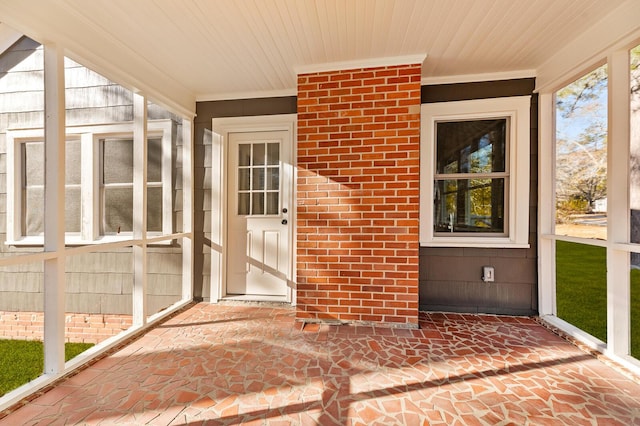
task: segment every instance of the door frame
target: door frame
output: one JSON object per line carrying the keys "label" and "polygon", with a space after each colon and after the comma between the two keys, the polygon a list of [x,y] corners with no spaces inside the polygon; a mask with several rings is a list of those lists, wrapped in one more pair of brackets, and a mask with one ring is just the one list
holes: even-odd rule
{"label": "door frame", "polygon": [[291,163],[289,168],[283,172],[291,174],[290,187],[291,200],[289,244],[290,252],[286,302],[295,305],[296,301],[295,280],[296,270],[296,201],[297,155],[295,142],[297,138],[296,127],[297,114],[280,114],[276,115],[212,118],[211,153],[211,265],[210,294],[210,303],[216,303],[226,297],[226,275],[228,250],[227,243],[227,233],[228,229],[227,208],[228,197],[227,190],[229,134],[243,132],[288,131],[291,156]]}

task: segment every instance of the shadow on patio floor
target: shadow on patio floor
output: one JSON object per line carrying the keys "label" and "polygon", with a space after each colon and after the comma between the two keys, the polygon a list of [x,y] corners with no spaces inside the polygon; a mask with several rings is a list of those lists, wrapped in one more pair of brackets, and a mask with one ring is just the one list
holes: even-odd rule
{"label": "shadow on patio floor", "polygon": [[294,309],[283,307],[216,305],[201,303],[179,314],[112,355],[102,359],[1,420],[0,424],[151,424],[155,425],[218,424],[303,424],[315,425],[378,424],[581,424],[602,423],[627,425],[640,424],[640,386],[528,318],[465,315],[421,314],[419,331],[378,327],[322,325],[304,328],[294,321]]}

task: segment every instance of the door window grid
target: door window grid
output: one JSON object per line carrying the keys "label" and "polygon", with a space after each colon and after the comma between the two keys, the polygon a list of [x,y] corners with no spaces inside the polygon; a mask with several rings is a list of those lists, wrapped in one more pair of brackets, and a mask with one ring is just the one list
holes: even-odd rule
{"label": "door window grid", "polygon": [[256,216],[277,215],[279,211],[280,199],[280,144],[276,142],[256,142],[254,143],[242,143],[238,145],[238,151],[237,186],[238,190],[237,199],[237,214],[241,216]]}

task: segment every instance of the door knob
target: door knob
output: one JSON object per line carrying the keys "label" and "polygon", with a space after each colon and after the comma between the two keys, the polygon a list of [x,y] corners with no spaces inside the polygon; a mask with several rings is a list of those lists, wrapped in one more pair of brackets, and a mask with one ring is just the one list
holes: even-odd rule
{"label": "door knob", "polygon": [[284,225],[286,225],[288,223],[287,219],[282,219],[281,223]]}

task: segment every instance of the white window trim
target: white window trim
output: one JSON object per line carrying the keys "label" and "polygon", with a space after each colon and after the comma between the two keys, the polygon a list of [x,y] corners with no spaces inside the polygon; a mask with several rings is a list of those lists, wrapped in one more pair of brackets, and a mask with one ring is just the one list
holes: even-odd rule
{"label": "white window trim", "polygon": [[[420,242],[421,246],[454,247],[528,248],[529,222],[530,142],[530,96],[511,97],[423,104],[421,108],[420,199]],[[507,203],[505,211],[505,219],[508,226],[507,236],[479,236],[459,235],[446,236],[434,235],[433,226],[433,210],[435,159],[435,123],[439,121],[489,119],[507,118],[510,123],[508,141],[509,188],[505,196]]]}
{"label": "white window trim", "polygon": [[[132,232],[123,232],[118,235],[100,235],[100,216],[99,181],[100,175],[99,140],[108,137],[133,137],[133,122],[79,126],[67,126],[66,131],[67,138],[79,138],[82,146],[81,155],[82,162],[81,179],[81,233],[66,233],[65,240],[66,245],[84,245],[129,240],[133,238]],[[44,244],[44,236],[22,236],[22,223],[23,219],[21,177],[23,172],[20,145],[29,141],[44,141],[44,129],[30,129],[8,130],[6,134],[7,154],[7,234],[6,245],[21,246],[40,246]],[[173,151],[172,142],[175,131],[173,121],[169,119],[148,121],[148,137],[162,137],[162,163],[163,205],[162,232],[149,232],[147,236],[152,237],[173,234],[173,197],[172,172]]]}

